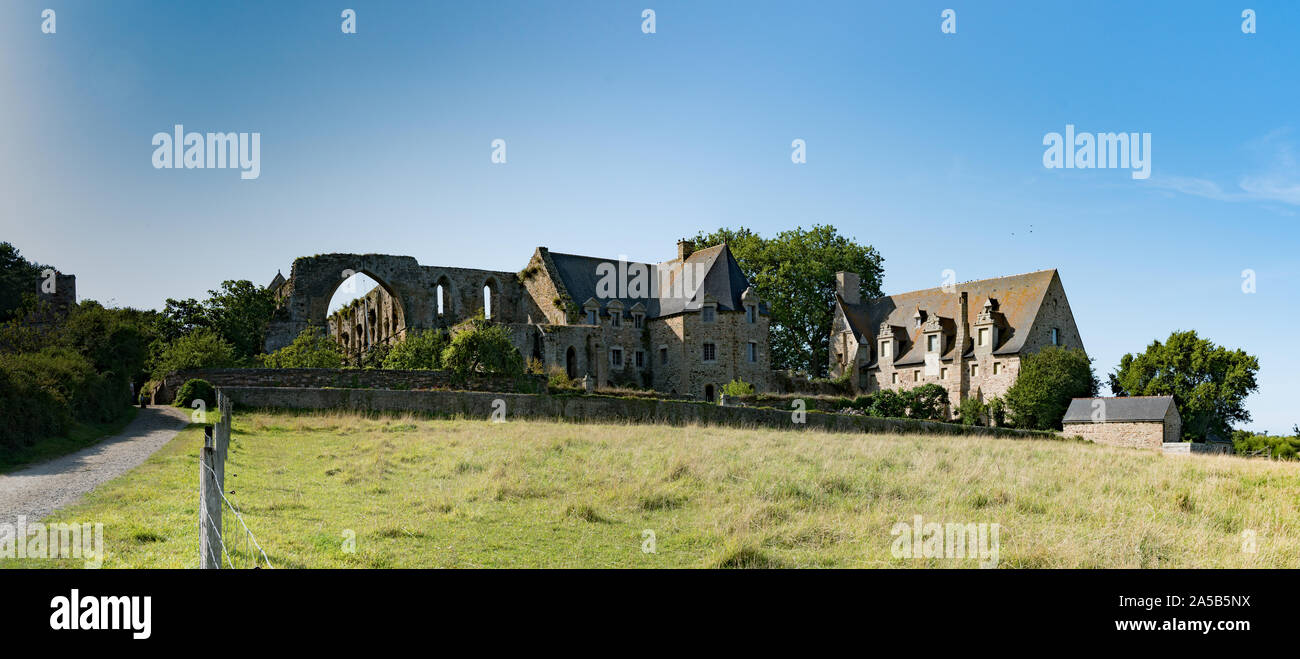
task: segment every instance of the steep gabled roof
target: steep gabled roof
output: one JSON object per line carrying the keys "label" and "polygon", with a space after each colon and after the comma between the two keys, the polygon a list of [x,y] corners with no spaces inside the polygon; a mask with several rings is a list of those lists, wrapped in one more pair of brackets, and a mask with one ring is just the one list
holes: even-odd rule
{"label": "steep gabled roof", "polygon": [[[657,318],[699,309],[706,296],[712,296],[721,311],[740,311],[744,309],[742,297],[750,283],[726,245],[722,244],[694,252],[684,261],[677,259],[657,264],[627,262],[629,272],[635,264],[644,267],[650,281],[661,282],[654,297],[602,297],[597,294],[597,286],[601,278],[597,268],[606,263],[618,266],[619,260],[550,252],[550,257],[555,266],[557,275],[573,301],[595,298],[604,307],[617,298],[626,310],[641,302],[649,318]],[[680,293],[693,287],[692,283],[702,272],[702,280],[693,296]],[[760,307],[765,313],[766,307],[760,301]],[[683,270],[689,272],[684,278]]]}
{"label": "steep gabled roof", "polygon": [[[999,345],[994,346],[994,354],[1013,354],[1019,352],[1053,280],[1057,275],[1055,268],[1029,273],[955,284],[950,292],[939,287],[891,295],[852,306],[837,297],[853,330],[861,340],[873,340],[881,324],[885,322],[905,329],[909,349],[894,362],[899,365],[924,364],[924,347],[921,342],[922,329],[915,327],[914,315],[919,308],[930,318],[935,315],[959,323],[959,292],[966,292],[968,296],[966,324],[973,326],[987,299],[995,300],[994,309],[1006,322],[999,322]],[[942,354],[943,359],[953,358],[956,346]],[[945,330],[951,326],[945,321]]]}
{"label": "steep gabled roof", "polygon": [[1063,423],[1078,423],[1093,422],[1094,401],[1103,401],[1101,409],[1103,415],[1097,422],[1122,422],[1163,421],[1172,406],[1176,406],[1173,396],[1135,396],[1129,397],[1095,398],[1073,398],[1063,418]]}

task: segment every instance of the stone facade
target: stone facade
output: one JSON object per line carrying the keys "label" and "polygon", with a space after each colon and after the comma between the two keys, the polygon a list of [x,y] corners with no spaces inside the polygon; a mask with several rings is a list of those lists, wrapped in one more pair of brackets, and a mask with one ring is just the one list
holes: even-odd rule
{"label": "stone facade", "polygon": [[1160,422],[1129,422],[1089,423],[1066,423],[1062,432],[1067,435],[1077,435],[1095,443],[1132,448],[1161,448],[1164,442],[1165,432],[1164,424]]}
{"label": "stone facade", "polygon": [[[311,323],[327,329],[353,361],[375,346],[403,340],[411,331],[448,328],[485,311],[485,295],[491,295],[491,320],[506,325],[523,357],[539,360],[547,370],[562,370],[575,380],[589,375],[601,386],[649,387],[664,393],[714,400],[725,383],[739,377],[762,391],[771,390],[768,313],[725,244],[696,251],[689,242],[680,241],[676,259],[650,264],[555,253],[540,246],[520,273],[422,266],[409,256],[331,254],[297,259],[289,279],[278,275],[272,286],[281,302],[264,346],[268,352],[284,346]],[[330,298],[346,278],[362,272],[380,284],[326,319]]]}
{"label": "stone facade", "polygon": [[860,299],[860,281],[855,273],[838,273],[836,302],[830,339],[830,372],[834,377],[853,372],[850,381],[857,392],[910,389],[926,384],[937,384],[947,389],[952,414],[963,399],[973,397],[982,401],[1005,394],[1017,378],[1022,357],[1051,345],[1084,349],[1057,270],[1047,270],[1027,274],[977,281],[895,295],[865,302]]}

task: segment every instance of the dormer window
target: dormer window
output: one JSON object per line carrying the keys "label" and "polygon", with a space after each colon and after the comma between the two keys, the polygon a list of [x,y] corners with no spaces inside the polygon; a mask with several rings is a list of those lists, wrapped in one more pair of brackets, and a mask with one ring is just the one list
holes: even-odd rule
{"label": "dormer window", "polygon": [[927,343],[927,352],[938,352],[940,346],[939,335],[935,334],[931,334],[926,337]]}
{"label": "dormer window", "polygon": [[746,311],[746,321],[751,324],[756,323],[757,316],[756,309],[756,305],[746,305],[745,309]]}
{"label": "dormer window", "polygon": [[644,322],[644,314],[638,313],[633,314],[634,327],[638,329],[642,329]]}
{"label": "dormer window", "polygon": [[709,304],[702,307],[701,312],[701,321],[704,323],[714,323],[716,319],[716,305]]}
{"label": "dormer window", "polygon": [[990,328],[986,327],[980,327],[977,332],[977,345],[981,347],[989,345],[990,341]]}
{"label": "dormer window", "polygon": [[611,327],[621,327],[621,313],[617,311],[611,311],[610,317],[611,319]]}
{"label": "dormer window", "polygon": [[586,324],[593,325],[597,324],[597,309],[588,309],[587,312]]}
{"label": "dormer window", "polygon": [[917,309],[913,317],[914,318],[915,328],[919,329],[923,326],[925,319],[925,314],[921,309]]}
{"label": "dormer window", "polygon": [[880,344],[880,356],[883,361],[890,358],[890,341],[882,341]]}

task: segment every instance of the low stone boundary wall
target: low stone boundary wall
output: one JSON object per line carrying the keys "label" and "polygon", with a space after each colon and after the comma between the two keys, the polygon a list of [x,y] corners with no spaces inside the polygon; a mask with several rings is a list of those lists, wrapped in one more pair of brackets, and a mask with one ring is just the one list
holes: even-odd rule
{"label": "low stone boundary wall", "polygon": [[422,389],[454,389],[472,391],[507,392],[547,392],[547,377],[542,375],[525,375],[518,379],[498,376],[472,374],[463,382],[455,383],[449,371],[439,370],[290,368],[210,368],[179,371],[168,374],[154,396],[154,403],[166,404],[171,402],[180,386],[189,379],[203,379],[218,387],[252,387],[349,388],[405,390]]}
{"label": "low stone boundary wall", "polygon": [[1232,454],[1231,446],[1226,444],[1219,444],[1188,442],[1165,442],[1161,444],[1163,453],[1174,455],[1209,454]]}
{"label": "low stone boundary wall", "polygon": [[372,389],[340,389],[253,387],[223,387],[222,391],[238,405],[250,408],[310,409],[341,409],[363,411],[390,411],[489,419],[495,409],[494,400],[503,400],[506,419],[520,418],[593,422],[620,422],[683,425],[693,424],[784,429],[810,428],[849,433],[914,433],[1050,439],[1060,438],[1055,433],[962,425],[920,420],[882,418],[806,412],[806,423],[794,424],[791,412],[766,408],[724,407],[712,404],[677,401],[640,399],[593,395],[542,395],[454,391],[407,391]]}

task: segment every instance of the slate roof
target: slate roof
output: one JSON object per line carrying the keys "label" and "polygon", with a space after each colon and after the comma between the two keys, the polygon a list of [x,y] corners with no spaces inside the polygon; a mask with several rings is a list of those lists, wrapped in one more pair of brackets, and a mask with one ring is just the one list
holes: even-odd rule
{"label": "slate roof", "polygon": [[1133,397],[1087,398],[1073,398],[1063,418],[1063,423],[1092,423],[1093,400],[1104,400],[1104,422],[1122,422],[1163,421],[1170,407],[1175,405],[1174,398],[1170,396],[1137,396]]}
{"label": "slate roof", "polygon": [[[913,316],[919,308],[928,318],[936,314],[944,319],[945,336],[951,337],[959,311],[959,291],[968,293],[967,320],[971,333],[976,320],[988,298],[994,301],[993,311],[1000,315],[998,345],[994,346],[993,354],[1015,354],[1020,350],[1052,282],[1057,276],[1055,268],[1035,272],[956,284],[953,291],[945,291],[938,287],[888,296],[850,306],[837,296],[851,327],[860,341],[874,341],[882,323],[887,322],[894,327],[895,336],[902,328],[907,342],[904,353],[894,362],[900,366],[924,363],[925,353],[921,328],[916,327]],[[957,350],[955,346],[946,346],[941,358],[949,361]]]}
{"label": "slate roof", "polygon": [[[670,286],[681,284],[684,266],[682,260],[676,259],[658,264],[637,264],[645,267],[650,279],[668,283],[660,286],[656,297],[640,298],[635,297],[605,298],[597,295],[597,284],[601,277],[596,272],[601,263],[619,264],[618,259],[604,258],[549,252],[557,274],[572,300],[580,307],[589,299],[594,298],[601,304],[601,314],[605,315],[608,304],[615,299],[621,300],[626,315],[638,302],[644,305],[647,318],[659,318],[699,309],[704,299],[711,296],[720,311],[744,311],[742,296],[750,283],[725,243],[693,252],[685,262],[692,272],[705,272],[697,294],[692,297],[675,294]],[[766,313],[766,306],[760,300],[760,312]],[[628,262],[630,280],[634,262]],[[688,276],[685,281],[689,286],[692,278]]]}

